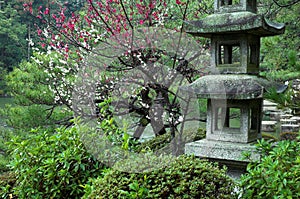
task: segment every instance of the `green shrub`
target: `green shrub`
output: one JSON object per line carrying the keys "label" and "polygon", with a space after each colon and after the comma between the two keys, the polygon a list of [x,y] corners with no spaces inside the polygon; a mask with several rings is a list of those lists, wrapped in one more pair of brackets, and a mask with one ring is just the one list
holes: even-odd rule
{"label": "green shrub", "polygon": [[8,147],[6,143],[9,141],[14,134],[13,133],[11,130],[12,129],[6,128],[1,126],[1,120],[0,122],[0,174],[8,171],[9,170],[7,166],[9,162],[9,154],[7,153]]}
{"label": "green shrub", "polygon": [[4,150],[3,152],[1,148],[0,150],[0,174],[9,170],[8,169],[6,166],[9,162],[8,158]]}
{"label": "green shrub", "polygon": [[[133,171],[125,172],[115,169],[110,170],[103,178],[94,179],[91,185],[86,185],[86,193],[83,198],[87,199],[96,198],[114,199],[115,198],[190,198],[192,199],[199,198],[203,199],[208,198],[236,198],[233,194],[234,182],[226,174],[225,169],[219,169],[216,165],[194,157],[182,155],[170,162],[168,166],[147,172],[135,173],[131,173]],[[137,165],[144,164],[146,160],[150,160],[147,156],[144,158],[136,158],[135,160]],[[124,167],[128,166],[131,163],[124,163]],[[153,157],[153,161],[158,160]],[[158,159],[162,157],[159,155]]]}
{"label": "green shrub", "polygon": [[26,139],[15,138],[11,143],[12,155],[11,169],[17,176],[16,186],[14,188],[14,194],[21,198],[80,198],[83,193],[82,185],[86,184],[89,178],[94,178],[101,175],[103,166],[92,156],[86,152],[85,148],[80,140],[79,133],[76,127],[69,128],[61,128],[57,129],[55,134],[50,134],[47,132],[38,132],[38,130],[33,131],[35,134]]}
{"label": "green shrub", "polygon": [[275,143],[268,142],[264,140],[260,140],[257,145],[259,151],[261,152],[262,156],[261,160],[257,162],[250,163],[247,168],[247,173],[241,177],[241,181],[242,195],[243,198],[258,198],[284,198],[289,199],[296,198],[300,198],[300,155],[300,142],[286,140]]}
{"label": "green shrub", "polygon": [[7,147],[5,145],[5,135],[3,135],[4,133],[3,134],[4,130],[3,132],[0,126],[0,174],[6,171],[7,171],[7,167],[6,166],[8,163],[8,159],[6,151],[7,151]]}

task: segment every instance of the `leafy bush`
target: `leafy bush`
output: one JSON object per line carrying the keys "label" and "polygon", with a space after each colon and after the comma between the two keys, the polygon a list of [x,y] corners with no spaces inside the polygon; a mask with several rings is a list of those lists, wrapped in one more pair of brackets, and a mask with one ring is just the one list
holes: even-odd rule
{"label": "leafy bush", "polygon": [[89,178],[97,177],[101,175],[103,166],[92,156],[86,152],[85,148],[80,140],[79,133],[76,127],[70,128],[58,128],[55,134],[50,134],[47,132],[38,132],[38,130],[33,131],[36,133],[25,140],[21,140],[20,138],[15,138],[12,142],[10,148],[13,149],[12,154],[11,170],[17,175],[16,185],[14,188],[14,194],[21,198],[80,198],[83,193],[83,189],[81,185],[86,184]]}
{"label": "leafy bush", "polygon": [[275,143],[268,142],[264,140],[260,140],[257,145],[259,151],[261,152],[262,156],[261,160],[257,162],[250,163],[247,168],[247,173],[241,177],[241,181],[242,195],[243,198],[285,198],[289,199],[296,198],[300,198],[300,155],[300,143],[296,141],[292,141],[286,140]]}
{"label": "leafy bush", "polygon": [[8,141],[10,135],[10,131],[5,129],[4,127],[1,127],[1,122],[0,125],[0,174],[7,171],[8,169],[6,165],[8,164],[9,158],[7,152],[7,147],[5,143]]}
{"label": "leafy bush", "polygon": [[[236,198],[233,194],[234,184],[232,180],[226,175],[225,169],[219,169],[216,165],[194,157],[182,155],[170,162],[170,163],[167,167],[154,170],[150,172],[138,173],[125,172],[115,169],[110,170],[103,178],[94,179],[91,185],[86,185],[86,193],[83,198],[106,198],[104,199],[113,198],[193,198]],[[138,166],[150,159],[146,156],[145,158],[136,158],[135,162]],[[154,157],[152,161],[157,161]],[[124,163],[124,167],[126,167],[126,163]],[[156,158],[162,158],[160,156]]]}

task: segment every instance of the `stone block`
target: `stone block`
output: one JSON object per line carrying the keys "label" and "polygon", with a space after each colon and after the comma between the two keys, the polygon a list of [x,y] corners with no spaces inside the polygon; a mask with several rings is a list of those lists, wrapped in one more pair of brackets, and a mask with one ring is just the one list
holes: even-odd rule
{"label": "stone block", "polygon": [[298,132],[299,130],[299,125],[293,124],[282,124],[281,127],[281,132]]}
{"label": "stone block", "polygon": [[280,123],[283,124],[298,124],[297,120],[290,118],[292,119],[280,119]]}
{"label": "stone block", "polygon": [[265,132],[275,132],[276,124],[277,126],[277,121],[262,121],[262,131]]}
{"label": "stone block", "polygon": [[279,111],[274,111],[276,112],[273,111],[269,113],[270,120],[279,121],[281,117],[281,116],[283,113]]}
{"label": "stone block", "polygon": [[270,111],[268,112],[274,111],[272,112],[277,111],[278,111],[278,110],[277,106],[263,106],[263,112],[267,112]]}
{"label": "stone block", "polygon": [[250,152],[251,154],[251,159],[254,160],[259,160],[260,156],[255,150],[255,148],[254,143],[235,143],[231,142],[215,141],[205,139],[194,142],[185,145],[185,154],[194,155],[198,157],[206,158],[210,159],[214,159],[222,161],[231,161],[246,162],[250,162],[247,160],[243,160],[243,153],[246,152]]}
{"label": "stone block", "polygon": [[280,119],[289,119],[294,116],[291,114],[282,114],[280,117]]}
{"label": "stone block", "polygon": [[296,120],[298,125],[300,125],[300,116],[294,116],[289,119]]}
{"label": "stone block", "polygon": [[[261,126],[261,111],[262,99],[242,100],[228,100],[225,105],[224,100],[214,99],[213,100],[209,99],[207,109],[207,118],[206,131],[207,129],[206,138],[209,140],[215,140],[227,142],[248,143],[255,141],[262,136],[260,132]],[[236,116],[236,121],[233,121],[232,116]]]}
{"label": "stone block", "polygon": [[273,102],[266,100],[263,101],[263,106],[269,107],[271,106],[275,107],[273,106],[277,107],[277,104]]}

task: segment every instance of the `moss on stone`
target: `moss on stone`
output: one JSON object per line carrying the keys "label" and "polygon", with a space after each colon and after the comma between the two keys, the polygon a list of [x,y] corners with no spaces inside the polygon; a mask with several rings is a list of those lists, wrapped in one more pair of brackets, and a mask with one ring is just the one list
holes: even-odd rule
{"label": "moss on stone", "polygon": [[238,32],[240,33],[244,32],[262,36],[269,36],[281,34],[284,32],[285,28],[284,24],[276,23],[266,20],[264,16],[260,15],[251,12],[245,11],[241,11],[243,12],[239,12],[216,14],[210,15],[203,19],[196,21],[192,21],[186,22],[185,28],[187,32],[191,34],[196,36],[211,37],[212,34],[219,34],[234,33]]}

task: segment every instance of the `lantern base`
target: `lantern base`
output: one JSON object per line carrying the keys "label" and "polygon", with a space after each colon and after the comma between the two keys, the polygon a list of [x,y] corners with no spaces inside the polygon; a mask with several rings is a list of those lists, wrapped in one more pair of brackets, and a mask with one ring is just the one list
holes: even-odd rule
{"label": "lantern base", "polygon": [[[241,174],[245,171],[247,165],[250,161],[256,161],[260,159],[260,155],[255,149],[254,144],[257,142],[247,143],[237,143],[233,142],[217,141],[204,139],[202,140],[196,141],[185,145],[185,154],[192,155],[202,158],[208,159],[219,163],[228,167],[228,172],[232,171],[232,170]],[[244,159],[243,154],[248,152],[250,155],[250,159]]]}

